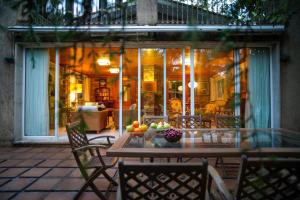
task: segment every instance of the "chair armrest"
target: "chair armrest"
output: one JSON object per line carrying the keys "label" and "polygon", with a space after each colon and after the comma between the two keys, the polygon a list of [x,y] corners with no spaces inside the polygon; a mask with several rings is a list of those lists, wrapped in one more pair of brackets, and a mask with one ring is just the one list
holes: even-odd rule
{"label": "chair armrest", "polygon": [[115,139],[115,136],[96,136],[98,137],[94,137],[88,140],[89,141],[90,141],[101,138],[106,138],[109,145],[111,145],[110,137],[111,139]]}
{"label": "chair armrest", "polygon": [[99,145],[88,145],[77,148],[76,148],[72,151],[76,151],[75,152],[84,150],[95,149],[96,148],[97,149],[101,148],[105,149],[108,148],[104,145],[103,145],[97,144]]}
{"label": "chair armrest", "polygon": [[209,179],[208,190],[210,193],[211,185],[211,181],[213,180],[216,186],[216,188],[222,197],[224,199],[229,200],[233,200],[233,197],[226,187],[224,182],[222,178],[221,178],[219,174],[213,167],[209,165],[208,168],[208,173]]}

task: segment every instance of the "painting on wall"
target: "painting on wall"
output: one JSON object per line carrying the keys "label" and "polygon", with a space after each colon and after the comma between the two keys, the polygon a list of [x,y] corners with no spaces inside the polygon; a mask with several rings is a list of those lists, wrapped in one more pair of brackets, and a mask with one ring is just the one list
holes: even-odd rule
{"label": "painting on wall", "polygon": [[198,91],[200,95],[209,95],[209,82],[207,81],[200,81],[199,84],[198,88],[199,87]]}

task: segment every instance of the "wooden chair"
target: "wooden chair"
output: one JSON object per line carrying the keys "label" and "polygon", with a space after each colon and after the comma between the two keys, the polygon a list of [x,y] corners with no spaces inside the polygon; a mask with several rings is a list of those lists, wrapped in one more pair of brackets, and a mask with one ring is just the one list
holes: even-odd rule
{"label": "wooden chair", "polygon": [[[242,156],[241,166],[240,167],[237,186],[233,196],[229,199],[244,200],[269,200],[273,199],[280,200],[300,200],[300,159],[284,158],[253,158],[247,159],[247,156]],[[212,193],[211,192],[211,185],[213,177],[209,177],[208,185],[208,189],[209,193],[214,194],[218,194],[219,199],[228,199],[228,197],[224,197],[223,194],[226,189],[227,188],[223,188],[222,195],[218,193],[218,189]]]}
{"label": "wooden chair", "polygon": [[201,128],[202,124],[202,117],[199,115],[195,116],[197,115],[187,115],[185,116],[178,116],[177,121],[177,128],[192,129]]}
{"label": "wooden chair", "polygon": [[147,125],[148,126],[152,123],[156,123],[164,121],[164,122],[168,122],[168,116],[157,116],[149,115],[145,115],[143,118],[143,123]]}
{"label": "wooden chair", "polygon": [[[119,162],[119,167],[120,187],[117,194],[118,198],[124,200],[143,199],[145,200],[162,199],[166,200],[171,199],[198,199],[200,200],[209,199],[207,194],[207,183],[208,165],[206,159],[202,162],[198,163],[175,163],[171,164],[169,163],[159,164],[155,163],[145,164],[137,163],[139,164],[124,164],[123,162]],[[217,173],[209,175],[215,180],[222,181],[220,177],[219,178]],[[230,196],[230,194],[223,194],[223,196]],[[223,185],[219,181],[217,185]],[[218,189],[222,192],[222,187]]]}
{"label": "wooden chair", "polygon": [[[91,188],[100,199],[107,199],[97,188],[93,182],[98,176],[103,175],[112,185],[117,185],[117,182],[111,177],[107,174],[106,170],[112,167],[114,167],[118,160],[117,158],[112,158],[101,155],[100,149],[106,149],[111,145],[110,138],[114,138],[111,136],[100,136],[91,139],[93,140],[97,138],[106,138],[108,142],[107,144],[90,144],[85,132],[82,123],[78,121],[73,123],[66,126],[68,136],[71,148],[75,159],[81,173],[86,182],[82,187],[75,197],[75,199],[78,199],[80,195],[84,192],[87,187],[91,187]],[[92,170],[91,174],[86,170]]]}
{"label": "wooden chair", "polygon": [[[216,128],[240,128],[240,118],[239,116],[225,115],[216,115],[215,118]],[[231,177],[227,175],[229,171],[237,171],[235,170],[231,170],[238,167],[239,163],[236,163],[224,162],[224,160],[222,157],[218,157],[216,158],[215,167],[221,167],[223,171],[224,176],[223,177],[231,178]]]}

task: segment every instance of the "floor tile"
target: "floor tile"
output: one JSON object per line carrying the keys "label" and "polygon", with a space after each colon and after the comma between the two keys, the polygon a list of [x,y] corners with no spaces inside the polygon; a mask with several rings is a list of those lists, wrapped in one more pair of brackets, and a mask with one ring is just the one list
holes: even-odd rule
{"label": "floor tile", "polygon": [[45,192],[21,192],[23,193],[19,193],[13,200],[40,200],[45,199],[43,198],[49,194]]}
{"label": "floor tile", "polygon": [[46,177],[64,177],[69,175],[74,169],[70,168],[53,168],[53,169],[43,176]]}
{"label": "floor tile", "polygon": [[62,160],[44,160],[43,162],[38,165],[38,167],[53,167],[57,166],[61,161],[62,163]]}
{"label": "floor tile", "polygon": [[7,200],[11,198],[12,196],[16,194],[16,192],[0,192],[1,200]]}
{"label": "floor tile", "polygon": [[29,190],[49,190],[53,189],[55,185],[59,183],[62,180],[58,178],[41,178],[39,179],[25,190],[31,191]]}
{"label": "floor tile", "polygon": [[77,192],[67,192],[63,191],[65,192],[51,192],[46,196],[44,200],[69,200],[73,199]]}
{"label": "floor tile", "polygon": [[62,161],[59,165],[58,163],[58,167],[77,167],[77,164],[75,160],[66,160]]}
{"label": "floor tile", "polygon": [[98,178],[94,181],[96,182],[94,182],[98,189],[102,191],[106,191],[108,188],[109,184],[110,184],[108,180],[104,178]]}
{"label": "floor tile", "polygon": [[80,178],[67,178],[63,179],[57,186],[56,184],[55,190],[78,190],[84,185],[85,181],[84,179]]}
{"label": "floor tile", "polygon": [[3,191],[19,191],[23,189],[30,184],[36,179],[32,178],[16,178],[14,179],[13,179],[7,183],[0,187],[0,190]]}
{"label": "floor tile", "polygon": [[30,153],[24,152],[26,153],[20,153],[16,154],[11,158],[18,159],[28,159],[32,158],[35,154],[36,153]]}
{"label": "floor tile", "polygon": [[19,175],[28,170],[28,168],[9,168],[9,169],[1,173],[0,172],[0,177],[15,177]]}
{"label": "floor tile", "polygon": [[44,160],[33,160],[29,159],[27,160],[26,160],[22,162],[17,165],[19,167],[33,167],[42,162]]}
{"label": "floor tile", "polygon": [[0,187],[6,183],[10,180],[12,179],[10,178],[1,178],[0,181]]}
{"label": "floor tile", "polygon": [[32,159],[48,159],[54,155],[56,153],[52,153],[45,152],[41,153],[35,153],[32,157]]}
{"label": "floor tile", "polygon": [[19,163],[24,162],[24,160],[16,159],[9,159],[11,160],[7,160],[5,161],[0,163],[0,167],[16,167]]}
{"label": "floor tile", "polygon": [[47,159],[68,159],[70,156],[70,154],[66,153],[57,153],[53,154],[50,158]]}
{"label": "floor tile", "polygon": [[40,177],[50,170],[52,169],[49,168],[33,168],[29,170],[21,175],[20,177]]}

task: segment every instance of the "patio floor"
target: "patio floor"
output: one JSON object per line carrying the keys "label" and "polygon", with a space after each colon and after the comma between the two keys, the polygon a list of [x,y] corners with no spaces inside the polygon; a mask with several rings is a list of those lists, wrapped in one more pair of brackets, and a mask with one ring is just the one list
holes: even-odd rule
{"label": "patio floor", "polygon": [[[56,200],[72,199],[84,183],[72,154],[69,147],[0,147],[0,200],[9,199],[35,200],[38,199],[58,199]],[[106,191],[110,183],[103,177],[99,177],[95,183],[101,191]],[[90,200],[99,198],[89,189],[83,194],[82,199]],[[234,188],[235,179],[227,179],[225,182],[229,189]],[[109,192],[109,199],[114,200],[116,197],[116,187]],[[139,159],[128,158],[124,161],[139,162]],[[117,169],[117,167],[108,171],[112,175]],[[212,164],[215,162],[213,158],[208,161]],[[157,161],[163,161],[161,159]]]}

